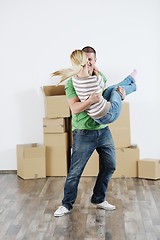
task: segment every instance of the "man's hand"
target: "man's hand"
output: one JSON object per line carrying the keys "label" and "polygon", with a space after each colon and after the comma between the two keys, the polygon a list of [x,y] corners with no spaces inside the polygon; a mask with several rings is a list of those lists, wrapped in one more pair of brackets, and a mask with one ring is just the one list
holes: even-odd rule
{"label": "man's hand", "polygon": [[99,72],[98,68],[95,66],[94,67],[93,71],[96,76],[98,76]]}

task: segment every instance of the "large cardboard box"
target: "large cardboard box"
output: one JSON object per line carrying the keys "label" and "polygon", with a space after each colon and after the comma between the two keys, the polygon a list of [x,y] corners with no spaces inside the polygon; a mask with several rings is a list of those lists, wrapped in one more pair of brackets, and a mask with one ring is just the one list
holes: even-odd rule
{"label": "large cardboard box", "polygon": [[110,128],[114,142],[116,148],[127,147],[129,147],[131,144],[130,129],[128,128],[120,128],[114,129]]}
{"label": "large cardboard box", "polygon": [[46,171],[45,152],[45,146],[41,144],[34,143],[32,144],[25,144],[17,145],[17,175],[24,179],[45,178],[46,176]]}
{"label": "large cardboard box", "polygon": [[44,134],[44,143],[46,147],[46,175],[49,176],[66,176],[68,172],[68,134],[67,132],[65,133],[60,133]]}
{"label": "large cardboard box", "polygon": [[146,158],[148,159],[140,159],[138,162],[138,176],[139,178],[154,179],[152,180],[160,179],[160,159],[152,159]]}
{"label": "large cardboard box", "polygon": [[122,105],[122,110],[120,115],[118,119],[114,122],[110,124],[109,123],[109,127],[111,131],[114,140],[115,146],[116,148],[127,147],[129,147],[131,145],[131,141],[130,124],[130,118],[129,103],[127,102],[123,102]]}
{"label": "large cardboard box", "polygon": [[[109,127],[111,131],[114,142],[116,148],[127,147],[131,146],[131,139],[130,122],[130,116],[129,103],[127,102],[123,102],[122,105],[122,110],[120,115],[118,119],[114,122],[110,124],[109,123]],[[72,132],[70,132],[71,145],[72,145],[73,139]]]}
{"label": "large cardboard box", "polygon": [[67,128],[67,119],[65,118],[43,118],[43,132],[46,133],[62,133],[66,132]]}
{"label": "large cardboard box", "polygon": [[[87,163],[85,167],[81,176],[86,177],[97,176],[99,171],[99,155],[96,150],[92,153],[92,154]],[[72,153],[72,147],[71,149],[71,155]]]}
{"label": "large cardboard box", "polygon": [[140,156],[139,149],[138,147],[129,147],[127,148],[122,148],[116,149],[116,169],[112,177],[112,178],[121,177],[137,177],[138,175],[138,161]]}
{"label": "large cardboard box", "polygon": [[43,85],[42,90],[44,94],[44,99],[45,113],[45,117],[50,118],[62,118],[69,117],[70,115],[70,110],[65,93],[65,90],[64,85],[60,85],[56,86],[52,85],[54,86],[44,86]]}
{"label": "large cardboard box", "polygon": [[99,172],[99,155],[96,150],[95,150],[88,161],[82,174],[82,176],[97,176]]}

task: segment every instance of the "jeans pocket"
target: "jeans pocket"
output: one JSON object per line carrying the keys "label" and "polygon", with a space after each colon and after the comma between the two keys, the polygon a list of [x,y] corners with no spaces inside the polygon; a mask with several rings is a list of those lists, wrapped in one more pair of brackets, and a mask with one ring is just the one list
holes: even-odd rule
{"label": "jeans pocket", "polygon": [[73,131],[73,136],[77,136],[75,135],[79,136],[77,135],[81,136],[85,136],[88,135],[89,130],[77,130],[77,129]]}

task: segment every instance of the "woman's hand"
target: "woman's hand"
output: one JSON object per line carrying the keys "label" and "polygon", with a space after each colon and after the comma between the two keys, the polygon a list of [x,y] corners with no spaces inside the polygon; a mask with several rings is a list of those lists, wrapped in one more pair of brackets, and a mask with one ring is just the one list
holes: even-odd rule
{"label": "woman's hand", "polygon": [[77,114],[84,111],[88,109],[91,105],[100,101],[102,97],[102,94],[100,93],[93,92],[85,101],[81,102],[80,101],[78,97],[75,97],[71,99],[68,99],[68,101],[70,108],[72,112],[72,113]]}
{"label": "woman's hand", "polygon": [[89,96],[88,100],[89,100],[91,105],[95,103],[101,102],[100,101],[102,97],[102,95],[103,94],[94,92]]}

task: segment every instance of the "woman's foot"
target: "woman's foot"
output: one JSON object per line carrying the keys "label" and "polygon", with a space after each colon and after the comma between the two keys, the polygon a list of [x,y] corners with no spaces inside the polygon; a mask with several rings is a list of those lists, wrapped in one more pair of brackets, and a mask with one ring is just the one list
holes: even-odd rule
{"label": "woman's foot", "polygon": [[134,84],[135,82],[136,77],[137,73],[137,70],[135,68],[132,73],[130,75],[134,80]]}
{"label": "woman's foot", "polygon": [[122,100],[124,100],[126,96],[126,92],[125,89],[120,86],[118,86],[116,91],[118,92],[121,97]]}

